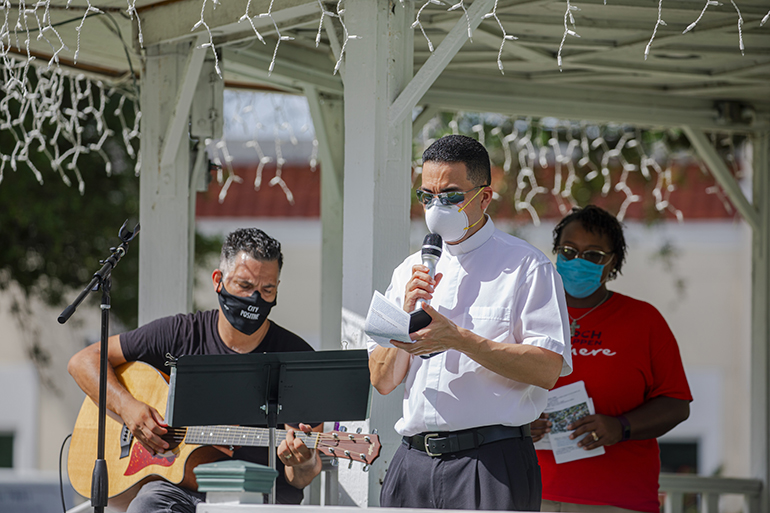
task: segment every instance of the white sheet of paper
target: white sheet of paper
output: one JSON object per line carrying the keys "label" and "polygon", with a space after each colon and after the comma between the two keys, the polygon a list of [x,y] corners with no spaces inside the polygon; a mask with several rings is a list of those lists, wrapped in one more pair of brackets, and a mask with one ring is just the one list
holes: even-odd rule
{"label": "white sheet of paper", "polygon": [[391,339],[409,343],[413,342],[409,336],[409,329],[410,315],[397,305],[386,298],[379,291],[375,291],[372,298],[365,322],[365,333],[380,346],[387,347],[394,347],[390,342]]}
{"label": "white sheet of paper", "polygon": [[553,451],[555,460],[557,464],[601,455],[605,453],[604,446],[588,451],[577,446],[579,439],[570,440],[569,435],[573,432],[567,430],[566,426],[586,415],[595,413],[593,402],[587,395],[584,382],[580,381],[550,391],[545,411],[552,423],[551,432],[535,445],[536,449]]}

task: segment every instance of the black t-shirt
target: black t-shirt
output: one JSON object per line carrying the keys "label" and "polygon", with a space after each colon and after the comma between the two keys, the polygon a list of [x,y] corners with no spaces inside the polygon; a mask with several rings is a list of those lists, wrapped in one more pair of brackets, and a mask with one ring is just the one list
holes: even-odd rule
{"label": "black t-shirt", "polygon": [[[120,335],[121,348],[127,361],[142,361],[166,373],[168,369],[165,365],[169,355],[176,357],[189,355],[238,354],[223,343],[217,328],[219,310],[212,310],[191,314],[180,314],[155,320],[135,330]],[[297,351],[313,351],[312,347],[300,337],[271,321],[268,330],[263,340],[252,353],[292,352]],[[276,502],[284,504],[299,504],[303,497],[303,491],[288,484],[285,480],[283,463],[276,457],[276,468],[279,474],[276,480]],[[233,459],[248,461],[268,465],[268,447],[243,447],[235,450]]]}

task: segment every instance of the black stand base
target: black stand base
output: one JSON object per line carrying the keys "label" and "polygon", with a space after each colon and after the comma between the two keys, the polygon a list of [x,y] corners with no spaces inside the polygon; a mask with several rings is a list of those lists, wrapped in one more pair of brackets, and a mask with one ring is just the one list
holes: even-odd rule
{"label": "black stand base", "polygon": [[91,506],[97,511],[104,511],[104,509],[108,504],[108,477],[106,461],[103,459],[96,459],[92,477],[91,492]]}

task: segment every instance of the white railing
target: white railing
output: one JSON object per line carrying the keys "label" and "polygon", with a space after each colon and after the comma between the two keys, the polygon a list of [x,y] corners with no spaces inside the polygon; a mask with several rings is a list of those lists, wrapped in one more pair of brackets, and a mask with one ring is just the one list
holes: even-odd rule
{"label": "white railing", "polygon": [[[660,473],[660,492],[665,494],[664,513],[684,513],[684,497],[687,493],[700,495],[699,508],[699,513],[718,513],[719,496],[724,495],[742,495],[744,499],[744,513],[761,513],[761,501],[762,481],[755,479],[721,478],[680,474]],[[326,479],[317,483],[321,486],[314,490],[306,489],[306,512],[311,511],[320,504],[329,512],[329,505],[337,502],[332,498],[336,496],[336,469],[330,466],[325,466],[323,474]],[[92,511],[88,500],[79,506],[69,510],[68,513],[84,513]],[[243,511],[236,507],[232,511]]]}
{"label": "white railing", "polygon": [[678,474],[660,473],[660,493],[665,493],[665,513],[684,513],[683,500],[685,494],[697,494],[701,496],[699,512],[704,513],[718,513],[719,495],[729,494],[740,495],[744,496],[744,513],[761,513],[761,499],[762,481],[755,479],[723,478]]}

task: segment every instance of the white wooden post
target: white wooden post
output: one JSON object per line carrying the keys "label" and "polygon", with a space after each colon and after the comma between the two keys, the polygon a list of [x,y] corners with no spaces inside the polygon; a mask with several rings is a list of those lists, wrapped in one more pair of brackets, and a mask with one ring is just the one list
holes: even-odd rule
{"label": "white wooden post", "polygon": [[147,47],[141,94],[142,120],[142,143],[141,148],[142,168],[140,178],[140,222],[142,227],[139,239],[139,325],[161,317],[191,310],[192,304],[192,275],[190,254],[193,250],[190,224],[195,222],[190,213],[190,203],[194,198],[190,191],[190,144],[187,134],[187,120],[192,96],[195,91],[203,60],[190,42],[180,43],[163,43]]}
{"label": "white wooden post", "polygon": [[[342,275],[343,213],[344,118],[343,99],[320,94],[314,85],[308,84],[304,88],[319,146],[318,150],[321,166],[321,211],[322,233],[321,266],[321,294],[320,299],[321,317],[320,350],[341,350]],[[306,491],[306,496],[310,503],[324,505],[328,502],[336,505],[338,488],[337,469],[329,469],[313,481]]]}
{"label": "white wooden post", "polygon": [[754,133],[752,137],[753,155],[753,203],[758,213],[758,225],[753,231],[752,268],[752,329],[751,362],[751,420],[750,439],[752,476],[761,480],[763,484],[760,500],[760,511],[767,511],[770,506],[770,391],[770,314],[770,239],[770,132]]}
{"label": "white wooden post", "polygon": [[[346,3],[346,23],[350,33],[364,37],[347,45],[345,87],[345,143],[343,265],[343,308],[364,318],[374,290],[385,291],[393,270],[408,254],[409,244],[410,166],[411,160],[411,116],[391,127],[389,121],[389,107],[412,76],[413,31],[410,27],[413,17],[413,3],[407,1],[403,6],[389,0],[369,0]],[[371,415],[365,430],[378,429],[383,447],[380,458],[367,473],[340,468],[340,504],[375,506],[379,504],[379,488],[389,461],[399,442],[392,426],[401,414],[402,390],[398,389],[386,397],[373,392]]]}
{"label": "white wooden post", "polygon": [[770,197],[770,132],[757,132],[752,134],[753,166],[753,185],[752,202],[747,199],[738,184],[704,132],[686,124],[683,129],[694,148],[705,162],[732,202],[752,229],[752,316],[750,428],[751,466],[752,476],[762,481],[764,485],[759,499],[765,512],[770,504],[770,397],[768,390],[770,383],[770,287]]}
{"label": "white wooden post", "polygon": [[321,211],[322,233],[321,282],[321,349],[341,349],[341,336],[343,232],[343,205],[344,115],[342,98],[336,98],[320,95],[314,86],[306,85],[305,91],[319,144],[319,153],[321,164]]}

